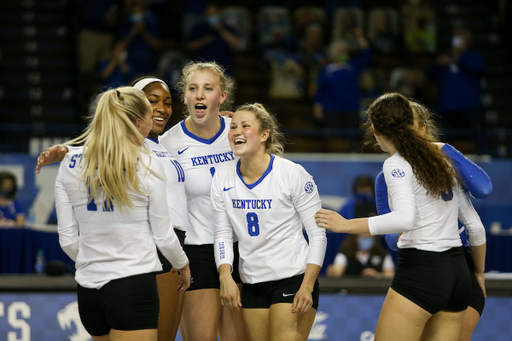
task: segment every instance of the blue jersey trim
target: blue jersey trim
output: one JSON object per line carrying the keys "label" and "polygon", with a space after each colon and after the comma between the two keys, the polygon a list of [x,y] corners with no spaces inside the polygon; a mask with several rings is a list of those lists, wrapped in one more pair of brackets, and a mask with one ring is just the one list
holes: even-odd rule
{"label": "blue jersey trim", "polygon": [[236,166],[236,171],[239,177],[242,182],[248,189],[252,189],[255,187],[264,180],[264,179],[272,170],[275,157],[274,155],[270,155],[271,159],[268,167],[262,176],[255,183],[251,184],[246,184],[240,172],[240,166],[241,160],[239,159]]}
{"label": "blue jersey trim", "polygon": [[159,140],[157,139],[152,138],[148,136],[148,137],[145,138],[149,140],[150,140],[156,143],[157,144],[159,144]]}
{"label": "blue jersey trim", "polygon": [[210,145],[211,144],[216,141],[217,138],[219,138],[225,129],[225,121],[220,115],[219,117],[221,121],[221,126],[217,134],[210,139],[204,139],[197,136],[193,134],[189,131],[188,130],[185,124],[185,120],[181,120],[181,126],[185,134],[191,138],[199,142]]}

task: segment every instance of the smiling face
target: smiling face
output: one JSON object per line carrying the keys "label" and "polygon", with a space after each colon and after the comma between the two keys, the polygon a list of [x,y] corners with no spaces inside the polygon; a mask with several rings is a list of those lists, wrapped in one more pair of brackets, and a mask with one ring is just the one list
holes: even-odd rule
{"label": "smiling face", "polygon": [[191,120],[198,124],[202,124],[216,120],[219,113],[220,105],[226,100],[227,92],[222,90],[218,77],[210,71],[204,70],[198,70],[190,73],[185,88],[185,104],[187,105]]}
{"label": "smiling face", "polygon": [[143,90],[148,99],[152,109],[152,128],[149,135],[152,138],[158,139],[158,135],[163,131],[172,114],[172,100],[171,95],[166,86],[159,82],[155,82],[146,86]]}
{"label": "smiling face", "polygon": [[266,148],[265,143],[269,136],[269,131],[267,130],[260,132],[260,125],[254,113],[249,111],[240,111],[235,113],[232,119],[228,136],[231,148],[236,156],[244,157],[245,156],[250,156],[262,151],[265,152]]}

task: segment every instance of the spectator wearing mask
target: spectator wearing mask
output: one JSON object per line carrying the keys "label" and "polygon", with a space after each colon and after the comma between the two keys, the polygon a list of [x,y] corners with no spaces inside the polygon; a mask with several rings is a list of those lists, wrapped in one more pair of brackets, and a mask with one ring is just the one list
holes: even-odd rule
{"label": "spectator wearing mask", "polygon": [[124,42],[120,41],[115,44],[111,57],[104,60],[100,63],[99,70],[102,85],[105,89],[113,87],[125,86],[129,84],[136,74],[136,71],[134,67],[126,62],[127,57],[126,46]]}
{"label": "spectator wearing mask", "polygon": [[361,29],[357,28],[353,31],[358,36],[361,53],[356,56],[351,56],[349,45],[343,40],[337,40],[331,43],[328,54],[330,61],[319,73],[315,102],[313,110],[314,118],[322,125],[334,128],[358,128],[360,122],[359,117],[359,111],[360,107],[358,79],[361,71],[367,66],[371,59],[372,53]]}
{"label": "spectator wearing mask", "polygon": [[22,204],[16,199],[17,189],[17,182],[15,176],[9,172],[0,172],[0,228],[19,227],[25,226],[26,220],[26,211]]}
{"label": "spectator wearing mask", "polygon": [[480,140],[480,131],[483,119],[481,99],[482,91],[480,82],[485,70],[485,62],[482,54],[478,51],[470,47],[471,43],[471,34],[468,30],[461,28],[454,29],[452,40],[452,47],[448,50],[438,56],[435,64],[431,65],[427,71],[428,76],[437,81],[438,86],[436,108],[437,113],[440,117],[443,128],[472,128]]}
{"label": "spectator wearing mask", "polygon": [[133,0],[130,10],[130,13],[126,19],[120,31],[119,38],[127,45],[127,56],[126,60],[127,64],[133,65],[138,74],[152,74],[156,72],[157,58],[157,52],[162,48],[161,34],[157,20],[154,14],[147,9],[147,0]]}
{"label": "spectator wearing mask", "polygon": [[389,278],[394,276],[395,266],[391,257],[382,246],[378,237],[369,235],[361,235],[349,234],[345,239],[341,246],[339,251],[334,260],[334,263],[328,266],[326,273],[327,277],[340,277],[344,275],[360,275],[365,277],[376,278],[385,277]]}
{"label": "spectator wearing mask", "polygon": [[353,192],[354,196],[347,201],[342,207],[338,213],[347,219],[366,217],[373,216],[377,212],[375,200],[375,196],[374,183],[371,177],[367,175],[361,175],[355,179],[353,186]]}
{"label": "spectator wearing mask", "polygon": [[233,52],[239,45],[241,41],[237,31],[233,28],[223,22],[220,13],[220,8],[215,3],[210,3],[205,10],[205,19],[192,28],[191,32],[188,38],[187,48],[192,54],[192,59],[198,61],[214,61],[224,67],[229,75],[233,75]]}

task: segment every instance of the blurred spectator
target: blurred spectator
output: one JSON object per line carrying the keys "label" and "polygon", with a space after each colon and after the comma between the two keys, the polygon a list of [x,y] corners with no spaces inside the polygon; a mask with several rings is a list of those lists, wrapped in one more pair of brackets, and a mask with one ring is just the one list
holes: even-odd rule
{"label": "blurred spectator", "polygon": [[312,6],[302,6],[293,11],[293,31],[297,41],[302,44],[306,36],[308,28],[314,25],[319,26],[323,29],[326,25],[327,21],[327,17],[324,9],[320,7]]}
{"label": "blurred spectator", "polygon": [[330,63],[320,71],[313,113],[316,120],[322,125],[335,128],[359,128],[359,113],[360,105],[358,80],[360,72],[367,66],[371,59],[371,51],[361,29],[355,28],[353,33],[358,37],[359,45],[362,52],[358,55],[351,57],[348,44],[342,40],[337,40],[331,43],[328,53]]}
{"label": "blurred spectator", "polygon": [[373,49],[377,51],[385,53],[396,52],[400,46],[399,32],[398,15],[394,9],[382,8],[376,8],[371,10],[370,11],[368,17],[368,38]]}
{"label": "blurred spectator", "polygon": [[234,75],[233,62],[233,50],[237,49],[240,43],[240,39],[238,34],[235,29],[224,23],[220,14],[220,8],[215,3],[211,3],[206,7],[204,20],[200,22],[192,28],[187,44],[188,50],[192,52],[194,60],[214,61],[226,68],[226,72],[231,75]]}
{"label": "blurred spectator", "polygon": [[358,8],[338,8],[335,13],[333,25],[333,32],[332,36],[333,40],[344,40],[346,43],[350,52],[359,52],[360,47],[361,49],[359,38],[357,34],[358,31],[362,31],[364,23],[363,20],[363,12]]}
{"label": "blurred spectator", "polygon": [[133,65],[138,75],[143,74],[153,74],[156,72],[157,58],[157,53],[162,45],[158,22],[154,14],[147,9],[147,0],[132,0],[129,13],[120,30],[119,39],[126,43],[127,49],[127,53],[126,64]]}
{"label": "blurred spectator", "polygon": [[383,88],[377,78],[376,72],[375,72],[369,70],[362,73],[360,79],[359,84],[360,92],[361,112],[366,111],[372,102],[376,99],[383,93],[382,88]]}
{"label": "blurred spectator", "polygon": [[480,82],[485,70],[485,63],[482,54],[478,51],[470,48],[471,42],[471,33],[466,29],[458,28],[454,30],[452,41],[452,47],[447,51],[437,56],[436,63],[430,66],[427,72],[428,76],[437,81],[438,90],[437,95],[436,110],[444,127],[453,128],[472,128],[479,139],[483,120],[481,99],[482,91]]}
{"label": "blurred spectator", "polygon": [[357,8],[361,7],[361,1],[357,0],[325,0],[325,9],[327,13],[330,17],[335,14],[337,9],[341,7],[346,8]]}
{"label": "blurred spectator", "polygon": [[299,54],[301,62],[305,69],[307,80],[307,98],[314,98],[317,88],[317,80],[320,69],[327,63],[326,48],[324,40],[324,29],[320,24],[314,23],[307,26],[304,37],[299,47]]}
{"label": "blurred spectator", "polygon": [[27,211],[20,202],[16,199],[17,189],[17,182],[15,176],[9,172],[0,172],[0,228],[11,227],[24,227],[26,222],[26,217]]}
{"label": "blurred spectator", "polygon": [[210,0],[185,0],[184,12],[183,17],[182,23],[183,35],[183,40],[186,41],[190,35],[192,29],[204,19],[204,13],[207,6]]}
{"label": "blurred spectator", "polygon": [[354,181],[352,191],[354,196],[348,200],[340,209],[338,213],[346,219],[350,219],[374,216],[377,212],[376,208],[374,182],[373,179],[367,175],[360,175]]}
{"label": "blurred spectator", "polygon": [[245,7],[241,6],[229,6],[222,9],[221,14],[224,23],[228,26],[232,27],[239,35],[240,41],[236,49],[238,51],[245,51],[249,46],[251,38],[252,28],[251,14],[249,10]]}
{"label": "blurred spectator", "polygon": [[344,275],[359,275],[372,278],[388,277],[389,278],[394,276],[395,266],[390,254],[386,252],[377,236],[349,234],[343,242],[338,253],[335,258],[334,263],[327,266],[326,275],[329,277],[340,277]]}
{"label": "blurred spectator", "polygon": [[122,41],[116,42],[116,44],[112,52],[111,57],[104,60],[100,63],[99,70],[102,87],[104,89],[112,88],[129,85],[131,81],[135,76],[137,74],[135,68],[127,63],[126,59],[127,59],[126,43]]}
{"label": "blurred spectator", "polygon": [[402,18],[404,29],[404,37],[406,46],[409,51],[415,53],[434,53],[436,50],[436,31],[435,14],[426,1],[420,0],[416,0],[408,3],[402,7]]}
{"label": "blurred spectator", "polygon": [[163,52],[159,58],[157,74],[157,78],[164,80],[166,84],[168,84],[171,93],[177,94],[178,92],[175,86],[179,81],[182,74],[182,70],[185,65],[187,61],[187,56],[180,50],[174,50],[170,49]]}
{"label": "blurred spectator", "polygon": [[395,91],[409,98],[413,98],[423,103],[424,92],[423,87],[424,87],[425,79],[424,71],[417,68],[398,67],[394,69],[391,73],[390,80],[390,88]]}
{"label": "blurred spectator", "polygon": [[270,61],[271,68],[270,79],[269,96],[274,99],[300,99],[304,98],[305,92],[305,87],[304,80],[305,72],[304,68],[299,61],[297,55],[293,54],[279,53],[275,53],[272,57]]}
{"label": "blurred spectator", "polygon": [[78,14],[78,19],[80,23],[80,32],[78,38],[79,67],[82,74],[91,73],[96,71],[100,61],[109,57],[114,39],[114,32],[118,18],[118,8],[117,1],[113,0],[75,0],[75,4]]}
{"label": "blurred spectator", "polygon": [[288,53],[295,50],[295,41],[291,33],[291,27],[288,9],[286,7],[266,6],[260,9],[258,13],[258,30],[260,41],[260,46],[262,53],[266,60],[271,60],[273,55],[273,54]]}

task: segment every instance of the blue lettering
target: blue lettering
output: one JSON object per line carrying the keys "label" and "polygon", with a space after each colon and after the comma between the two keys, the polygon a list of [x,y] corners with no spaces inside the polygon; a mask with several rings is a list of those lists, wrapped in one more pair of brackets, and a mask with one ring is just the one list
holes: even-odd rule
{"label": "blue lettering", "polygon": [[201,156],[203,157],[199,157],[201,158],[203,163],[201,164],[204,165],[208,165],[209,163],[208,164],[208,160],[207,156]]}
{"label": "blue lettering", "polygon": [[272,199],[232,199],[232,202],[233,208],[238,209],[271,209],[271,205]]}
{"label": "blue lettering", "polygon": [[195,157],[191,158],[193,167],[194,166],[198,166],[199,165],[197,161],[197,159],[198,158]]}
{"label": "blue lettering", "polygon": [[219,163],[220,161],[220,159],[219,154],[215,154],[214,156],[213,154],[214,160],[215,163]]}
{"label": "blue lettering", "polygon": [[213,155],[209,155],[207,156],[209,160],[210,165],[211,164],[214,163],[212,161]]}

